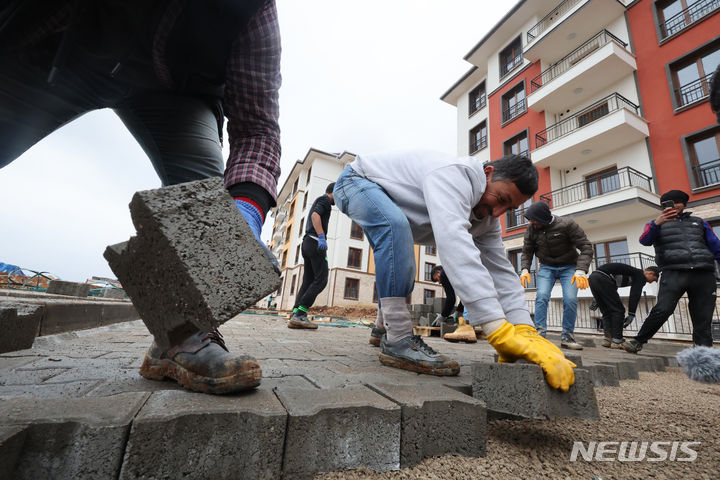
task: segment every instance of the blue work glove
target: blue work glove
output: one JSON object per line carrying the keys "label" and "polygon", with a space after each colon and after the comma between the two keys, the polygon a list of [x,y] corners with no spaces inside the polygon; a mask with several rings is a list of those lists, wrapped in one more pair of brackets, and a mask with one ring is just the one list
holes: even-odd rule
{"label": "blue work glove", "polygon": [[329,248],[328,247],[325,234],[319,234],[318,237],[318,249],[321,250],[326,250]]}
{"label": "blue work glove", "polygon": [[263,222],[262,216],[255,206],[242,200],[234,199],[235,203],[254,235],[259,244],[262,246],[266,256],[271,263],[275,272],[280,276],[281,272],[279,263],[273,254],[261,239],[261,233]]}

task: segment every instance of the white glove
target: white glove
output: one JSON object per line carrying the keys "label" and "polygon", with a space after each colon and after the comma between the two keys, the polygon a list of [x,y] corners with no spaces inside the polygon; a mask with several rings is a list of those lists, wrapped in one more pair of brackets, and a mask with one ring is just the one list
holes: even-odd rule
{"label": "white glove", "polygon": [[441,313],[437,313],[435,318],[431,324],[431,326],[440,326],[444,319],[443,315]]}

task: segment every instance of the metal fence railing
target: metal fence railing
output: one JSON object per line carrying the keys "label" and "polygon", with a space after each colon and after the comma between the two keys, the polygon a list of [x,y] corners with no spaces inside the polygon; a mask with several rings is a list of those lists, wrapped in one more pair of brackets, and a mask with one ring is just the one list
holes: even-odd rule
{"label": "metal fence railing", "polygon": [[567,71],[589,55],[612,41],[625,48],[627,44],[606,30],[604,29],[564,57],[549,67],[531,80],[531,92],[536,91],[549,82]]}
{"label": "metal fence railing", "polygon": [[579,112],[561,121],[550,126],[536,134],[535,138],[536,148],[542,147],[546,144],[565,136],[615,111],[622,109],[627,109],[637,114],[639,111],[639,107],[618,93],[614,93],[585,108]]}
{"label": "metal fence railing", "polygon": [[487,135],[480,137],[470,141],[470,154],[476,153],[478,151],[487,147]]}
{"label": "metal fence railing", "polygon": [[697,187],[703,187],[720,183],[720,159],[703,163],[699,165],[693,165],[692,168],[694,174]]}
{"label": "metal fence railing", "polygon": [[681,107],[705,98],[710,95],[710,83],[714,73],[712,72],[694,81],[675,89],[674,91],[676,96],[678,107]]}
{"label": "metal fence railing", "polygon": [[514,105],[510,106],[502,111],[502,123],[505,123],[527,111],[527,106],[526,99],[524,98],[518,100]]}
{"label": "metal fence railing", "polygon": [[629,187],[640,187],[652,192],[652,178],[630,167],[624,167],[617,170],[586,178],[586,180],[540,195],[540,200],[545,201],[551,209],[561,207],[604,195]]}
{"label": "metal fence railing", "polygon": [[575,6],[580,3],[581,0],[565,0],[551,11],[536,24],[527,31],[527,43],[531,43],[536,38],[551,27],[561,17]]}
{"label": "metal fence railing", "polygon": [[660,26],[661,35],[663,39],[676,33],[684,29],[691,24],[715,10],[720,8],[720,0],[701,0],[694,3],[685,9],[661,23]]}

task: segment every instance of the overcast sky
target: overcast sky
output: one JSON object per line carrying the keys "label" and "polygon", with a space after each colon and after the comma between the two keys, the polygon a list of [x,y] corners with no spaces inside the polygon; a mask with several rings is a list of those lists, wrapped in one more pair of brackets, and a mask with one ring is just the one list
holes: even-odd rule
{"label": "overcast sky", "polygon": [[[279,187],[295,161],[304,157],[310,147],[330,152],[362,152],[424,148],[456,153],[456,109],[438,98],[472,66],[462,58],[514,4],[481,0],[277,0],[283,47],[282,66],[283,84],[280,94],[282,142],[282,174]],[[142,150],[110,110],[91,112],[43,140],[0,172],[0,261],[18,265],[28,270],[45,271],[65,280],[82,281],[94,275],[114,277],[102,255],[106,246],[127,240],[134,232],[127,205],[135,191],[160,187],[160,182]],[[269,237],[271,226],[267,221],[263,237]]]}

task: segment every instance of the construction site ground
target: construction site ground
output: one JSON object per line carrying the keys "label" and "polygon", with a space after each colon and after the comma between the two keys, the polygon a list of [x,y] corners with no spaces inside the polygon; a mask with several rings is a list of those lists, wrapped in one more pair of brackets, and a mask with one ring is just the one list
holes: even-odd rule
{"label": "construction site ground", "polygon": [[[38,337],[31,349],[0,354],[0,447],[6,448],[23,425],[72,425],[68,439],[77,434],[79,424],[116,425],[112,403],[100,407],[102,401],[122,398],[122,409],[134,401],[138,408],[130,409],[116,467],[120,478],[152,477],[143,470],[172,457],[168,478],[191,477],[206,451],[191,449],[175,423],[182,415],[220,415],[227,402],[247,402],[263,397],[263,416],[282,415],[293,408],[322,410],[328,405],[291,405],[292,397],[280,395],[283,390],[343,392],[373,384],[410,385],[431,389],[446,386],[465,393],[471,392],[473,362],[493,362],[494,349],[482,340],[475,344],[451,344],[435,336],[425,339],[432,347],[460,362],[462,370],[457,378],[420,375],[383,366],[377,359],[379,349],[367,343],[374,315],[363,315],[366,323],[346,318],[325,318],[317,331],[286,329],[286,317],[273,312],[254,311],[239,315],[220,328],[231,352],[257,357],[263,369],[263,381],[257,392],[221,397],[190,393],[170,381],[149,381],[137,372],[152,338],[141,321],[125,322],[98,328]],[[720,431],[716,417],[720,409],[720,386],[690,381],[677,366],[662,371],[640,372],[637,380],[622,380],[619,387],[595,387],[601,417],[597,420],[565,419],[543,420],[487,420],[487,453],[485,457],[443,456],[422,460],[418,465],[378,472],[348,460],[349,468],[324,469],[311,446],[291,445],[288,440],[267,447],[260,453],[300,477],[317,474],[316,478],[459,479],[496,478],[716,478],[720,461]],[[670,461],[569,461],[574,442],[631,441],[700,442],[693,462]],[[685,345],[655,342],[638,356],[594,346],[579,352],[584,364],[608,361],[638,362],[649,355],[670,358]],[[232,431],[223,423],[192,423],[193,429],[212,428],[226,437],[228,459],[242,454],[249,432],[271,432],[273,427],[249,426],[247,431]],[[162,451],[137,450],[133,435],[150,419],[154,430],[162,432]],[[78,459],[47,460],[59,473],[72,471],[67,465]],[[382,447],[383,437],[372,437],[363,448]],[[346,398],[333,407],[342,409],[344,401],[353,409],[357,400]],[[104,478],[96,472],[85,472],[77,478]],[[224,478],[241,478],[237,472],[226,472]],[[47,445],[43,436],[39,434],[35,444]],[[213,465],[203,465],[201,471],[212,471]],[[267,405],[281,405],[278,413]]]}

